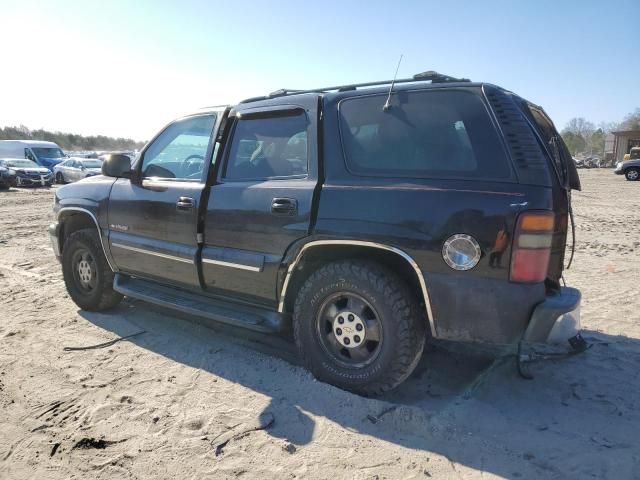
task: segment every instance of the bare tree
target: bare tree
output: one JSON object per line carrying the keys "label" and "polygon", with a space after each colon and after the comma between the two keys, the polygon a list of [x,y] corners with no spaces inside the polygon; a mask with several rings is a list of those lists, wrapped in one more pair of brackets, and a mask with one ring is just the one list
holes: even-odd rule
{"label": "bare tree", "polygon": [[621,123],[620,128],[626,130],[640,130],[640,108],[636,108],[634,112],[628,114],[625,118],[623,122]]}

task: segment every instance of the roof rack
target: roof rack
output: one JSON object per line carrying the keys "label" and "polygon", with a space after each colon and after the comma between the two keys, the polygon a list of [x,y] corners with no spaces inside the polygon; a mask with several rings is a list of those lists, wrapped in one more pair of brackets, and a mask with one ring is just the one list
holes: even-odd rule
{"label": "roof rack", "polygon": [[[241,101],[240,103],[249,103],[257,101],[292,95],[310,93],[326,93],[332,91],[339,91],[337,92],[356,90],[357,88],[387,85],[394,83],[393,80],[386,80],[382,81],[368,82],[363,83],[342,85],[304,90],[294,89],[279,89],[265,96],[252,97]],[[400,79],[396,79],[395,83],[411,83],[427,81],[434,83],[463,82],[471,82],[466,78],[456,78],[433,71],[427,71],[416,74],[409,78]]]}

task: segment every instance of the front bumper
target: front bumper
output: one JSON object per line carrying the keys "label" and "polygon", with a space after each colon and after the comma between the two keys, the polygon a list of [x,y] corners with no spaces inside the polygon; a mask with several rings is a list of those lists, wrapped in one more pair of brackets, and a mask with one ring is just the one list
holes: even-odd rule
{"label": "front bumper", "polygon": [[0,185],[4,185],[8,187],[11,187],[15,185],[15,178],[2,176],[1,178],[0,176]]}
{"label": "front bumper", "polygon": [[48,231],[53,252],[58,260],[60,260],[61,255],[59,243],[60,224],[56,222],[57,223],[51,223],[48,228]]}
{"label": "front bumper", "polygon": [[571,287],[562,287],[559,293],[547,296],[546,300],[536,306],[523,337],[523,342],[536,343],[564,344],[580,333],[580,314],[581,294],[579,290]]}
{"label": "front bumper", "polygon": [[16,176],[15,184],[19,187],[28,186],[52,186],[54,178],[52,174],[47,175],[41,175],[37,177],[23,176]]}

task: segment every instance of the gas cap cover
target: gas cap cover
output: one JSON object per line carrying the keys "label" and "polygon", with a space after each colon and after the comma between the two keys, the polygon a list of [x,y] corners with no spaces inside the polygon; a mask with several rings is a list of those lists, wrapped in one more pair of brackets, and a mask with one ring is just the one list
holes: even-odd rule
{"label": "gas cap cover", "polygon": [[443,246],[442,253],[443,259],[452,269],[462,271],[469,270],[476,266],[480,259],[481,255],[481,250],[480,246],[474,237],[466,234],[454,234],[446,240]]}

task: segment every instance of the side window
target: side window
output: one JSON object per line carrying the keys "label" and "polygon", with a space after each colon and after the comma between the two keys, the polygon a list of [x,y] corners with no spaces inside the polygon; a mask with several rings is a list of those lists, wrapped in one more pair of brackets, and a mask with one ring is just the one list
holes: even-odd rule
{"label": "side window", "polygon": [[[567,174],[565,166],[563,164],[561,155],[564,155],[564,150],[555,142],[564,142],[557,133],[553,125],[547,116],[539,109],[531,105],[526,105],[531,116],[543,141],[546,143],[546,147],[550,153],[557,172],[563,185],[565,184]],[[565,161],[573,161],[566,157]]]}
{"label": "side window", "polygon": [[161,178],[197,181],[201,179],[206,155],[215,121],[215,114],[187,118],[173,123],[163,131],[145,151],[142,166],[142,177],[156,177]]}
{"label": "side window", "polygon": [[31,151],[27,148],[24,149],[25,154],[25,158],[30,159],[28,160],[36,161],[36,160],[33,155]]}
{"label": "side window", "polygon": [[347,99],[340,104],[340,125],[347,165],[352,173],[360,175],[430,178],[509,179],[512,175],[511,169],[500,140],[481,99],[471,92],[457,91],[410,92],[400,91],[392,95],[392,108],[384,112],[384,96],[370,96]]}
{"label": "side window", "polygon": [[230,180],[252,180],[306,175],[308,170],[308,158],[307,133],[308,121],[306,115],[303,113],[295,116],[250,119],[239,119],[235,126],[223,178]]}

